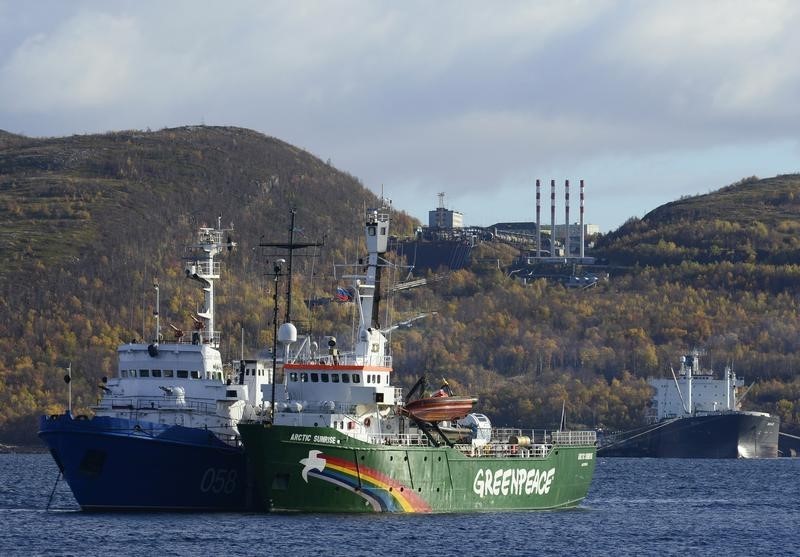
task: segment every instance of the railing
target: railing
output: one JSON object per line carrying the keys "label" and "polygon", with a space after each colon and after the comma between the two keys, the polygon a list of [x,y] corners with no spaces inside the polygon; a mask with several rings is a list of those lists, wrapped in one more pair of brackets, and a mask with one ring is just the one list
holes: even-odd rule
{"label": "railing", "polygon": [[[371,365],[377,365],[383,367],[392,368],[392,356],[375,357],[378,361],[374,363],[367,362],[373,358],[369,357],[359,356],[352,352],[343,352],[334,356],[329,354],[320,355],[314,358],[314,362],[323,365],[350,365],[354,366]],[[299,358],[295,363],[307,363]]]}
{"label": "railing", "polygon": [[217,277],[220,275],[221,267],[221,262],[217,261],[213,261],[210,267],[208,260],[196,260],[191,262],[192,263],[198,276],[210,276]]}
{"label": "railing", "polygon": [[422,434],[373,434],[368,437],[368,442],[373,444],[384,445],[411,446],[427,446],[430,444],[428,438]]}
{"label": "railing", "polygon": [[518,441],[522,437],[526,437],[530,444],[540,444],[549,443],[561,445],[590,445],[596,443],[596,432],[592,430],[578,431],[525,430],[516,428],[492,428],[491,440],[495,443],[503,443],[516,444],[511,441]]}
{"label": "railing", "polygon": [[554,445],[580,446],[581,445],[594,445],[597,440],[595,431],[556,431],[551,433],[551,438]]}
{"label": "railing", "polygon": [[503,458],[511,457],[524,458],[543,458],[547,456],[553,448],[553,444],[538,444],[527,446],[522,446],[517,444],[503,443],[488,443],[484,445],[457,444],[453,447],[463,454],[470,457]]}
{"label": "railing", "polygon": [[300,410],[295,410],[290,403],[285,404],[280,403],[276,403],[278,412],[289,413],[296,413],[300,414],[304,413],[323,414],[344,414],[353,417],[356,413],[356,404],[352,403],[337,402],[331,401],[314,401],[307,402],[301,406]]}
{"label": "railing", "polygon": [[92,409],[96,410],[159,410],[188,411],[196,413],[214,415],[216,414],[216,403],[211,403],[188,399],[182,403],[178,403],[174,398],[124,397],[115,397],[105,399],[99,404]]}
{"label": "railing", "polygon": [[[565,431],[548,433],[543,430],[536,432],[531,431],[531,437],[521,435],[522,430],[509,428],[499,428],[502,437],[493,437],[493,440],[483,445],[477,444],[454,444],[454,448],[466,456],[478,458],[506,458],[510,457],[521,458],[546,458],[556,446],[575,446],[594,445],[596,441],[595,431]],[[431,446],[428,438],[422,434],[373,434],[368,437],[368,442],[377,445],[404,446]],[[531,442],[534,436],[540,439],[549,439],[546,441]],[[511,443],[509,439],[514,440],[514,436],[523,442]]]}

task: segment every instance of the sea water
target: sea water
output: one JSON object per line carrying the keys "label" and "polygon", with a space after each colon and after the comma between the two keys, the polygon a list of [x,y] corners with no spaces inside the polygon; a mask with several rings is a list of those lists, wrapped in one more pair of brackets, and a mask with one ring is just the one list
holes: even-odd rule
{"label": "sea water", "polygon": [[420,515],[322,515],[316,514],[272,515],[249,513],[81,513],[48,454],[0,454],[0,555],[92,556],[97,555],[206,555],[357,556],[422,555],[448,556],[563,555],[800,555],[800,459],[738,460],[630,459],[600,458],[588,497],[578,509],[552,512],[508,512]]}

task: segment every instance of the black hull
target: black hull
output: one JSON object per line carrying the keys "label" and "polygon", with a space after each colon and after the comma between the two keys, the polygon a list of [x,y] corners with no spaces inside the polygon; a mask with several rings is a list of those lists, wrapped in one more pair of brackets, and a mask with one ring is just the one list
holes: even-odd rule
{"label": "black hull", "polygon": [[773,458],[778,456],[778,439],[780,420],[776,417],[759,413],[743,412],[731,412],[665,420],[658,423],[601,439],[597,453],[599,457],[701,458]]}

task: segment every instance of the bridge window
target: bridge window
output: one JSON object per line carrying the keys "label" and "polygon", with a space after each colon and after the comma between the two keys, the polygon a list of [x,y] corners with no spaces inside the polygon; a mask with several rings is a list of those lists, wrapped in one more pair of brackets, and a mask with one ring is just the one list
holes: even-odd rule
{"label": "bridge window", "polygon": [[128,377],[128,370],[121,370],[120,375],[120,377],[124,378]]}
{"label": "bridge window", "polygon": [[333,383],[339,383],[339,375],[338,373],[334,373],[330,375]]}
{"label": "bridge window", "polygon": [[297,382],[298,380],[298,374],[295,372],[291,372],[289,375],[289,380],[292,382]]}
{"label": "bridge window", "polygon": [[200,377],[200,372],[196,370],[192,370],[190,374],[190,377],[193,379],[199,379]]}
{"label": "bridge window", "polygon": [[154,369],[151,374],[153,378],[158,378],[162,377],[162,371],[158,369]]}
{"label": "bridge window", "polygon": [[328,383],[329,381],[329,375],[326,373],[322,373],[321,376],[321,381],[324,383]]}
{"label": "bridge window", "polygon": [[143,369],[139,371],[139,376],[142,377],[149,377],[149,370]]}
{"label": "bridge window", "polygon": [[353,383],[360,383],[360,374],[353,374],[352,377]]}
{"label": "bridge window", "polygon": [[303,382],[308,382],[308,374],[304,372],[301,372],[300,377],[300,381]]}
{"label": "bridge window", "polygon": [[163,370],[163,377],[168,378],[172,378],[173,376],[173,370],[169,369],[171,370]]}
{"label": "bridge window", "polygon": [[350,375],[346,373],[343,373],[341,377],[342,382],[345,383],[349,383],[350,381]]}
{"label": "bridge window", "polygon": [[319,374],[317,373],[312,372],[310,375],[311,381],[312,382],[317,383],[315,382],[319,382]]}
{"label": "bridge window", "polygon": [[181,378],[184,379],[188,378],[188,370],[177,370],[177,378]]}

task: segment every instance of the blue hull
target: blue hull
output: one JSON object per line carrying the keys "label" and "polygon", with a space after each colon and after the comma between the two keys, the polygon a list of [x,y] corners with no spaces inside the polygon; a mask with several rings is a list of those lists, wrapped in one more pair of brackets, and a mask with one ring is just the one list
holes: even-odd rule
{"label": "blue hull", "polygon": [[252,481],[243,449],[228,445],[206,430],[105,417],[78,420],[68,414],[41,417],[39,436],[47,446],[82,509],[91,510],[241,511],[258,509],[253,497]]}

